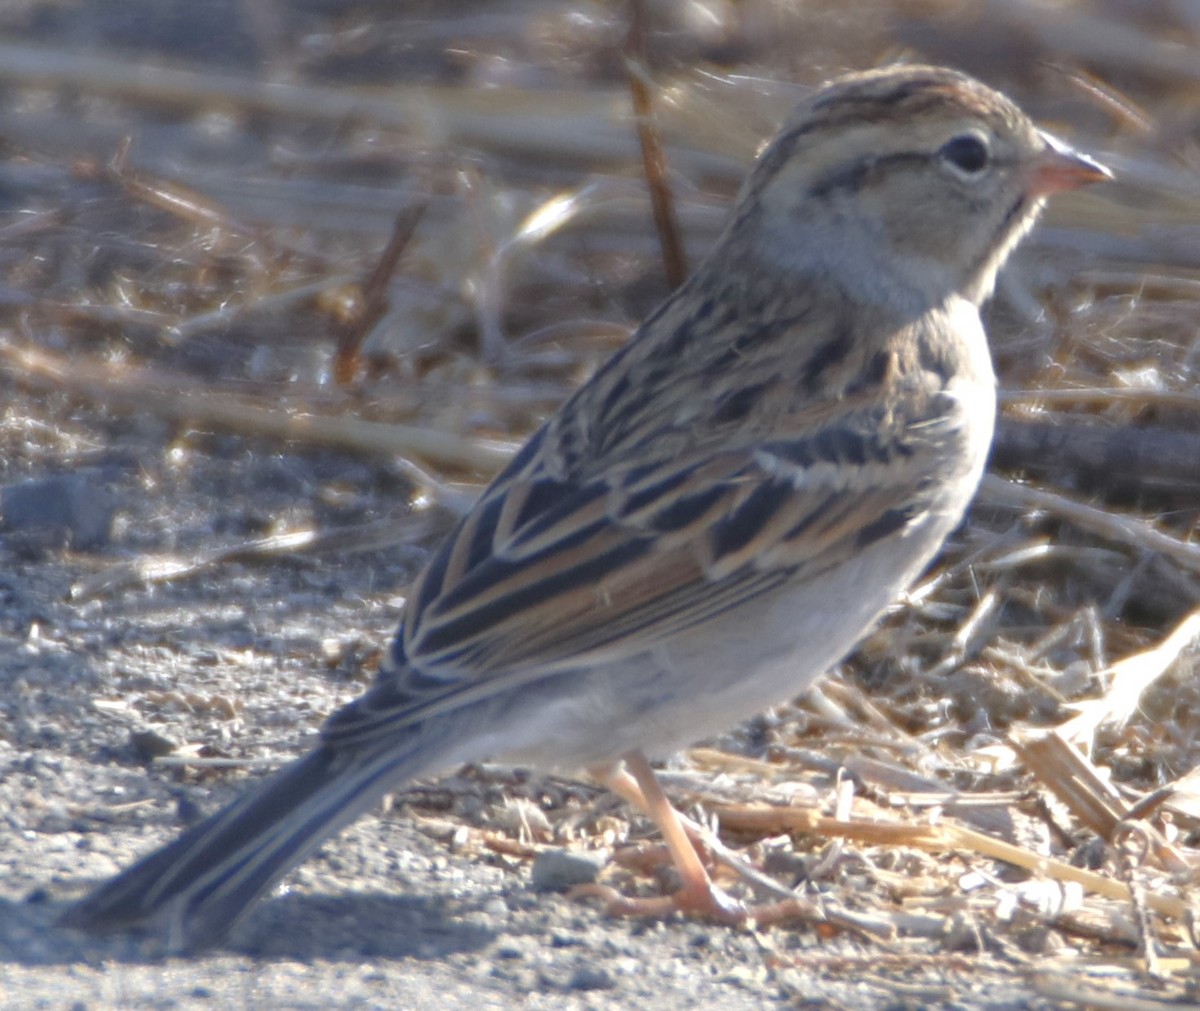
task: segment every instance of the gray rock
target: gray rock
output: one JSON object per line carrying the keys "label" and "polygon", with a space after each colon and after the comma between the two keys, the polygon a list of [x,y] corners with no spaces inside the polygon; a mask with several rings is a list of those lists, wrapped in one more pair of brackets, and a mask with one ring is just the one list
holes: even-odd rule
{"label": "gray rock", "polygon": [[535,859],[531,873],[531,882],[534,889],[541,892],[564,891],[575,886],[594,882],[603,866],[608,862],[609,854],[605,851],[578,852],[557,849],[544,852]]}
{"label": "gray rock", "polygon": [[65,474],[44,478],[33,479],[0,488],[0,528],[7,532],[31,534],[42,540],[68,545],[77,550],[94,550],[104,546],[109,540],[116,506],[112,496],[99,486],[94,475]]}

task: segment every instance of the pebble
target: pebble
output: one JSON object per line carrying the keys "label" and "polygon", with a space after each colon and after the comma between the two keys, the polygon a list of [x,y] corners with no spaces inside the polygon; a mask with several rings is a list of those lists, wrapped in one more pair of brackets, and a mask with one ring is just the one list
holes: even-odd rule
{"label": "pebble", "polygon": [[544,892],[563,891],[578,885],[594,883],[610,855],[604,851],[577,852],[560,849],[543,851],[535,860],[531,872],[531,884],[536,891]]}
{"label": "pebble", "polygon": [[110,539],[116,507],[113,497],[88,476],[79,474],[66,474],[24,481],[0,488],[0,525],[6,531],[40,535],[51,540],[59,540],[77,550],[85,551],[98,549],[106,545]]}
{"label": "pebble", "polygon": [[568,984],[568,989],[579,991],[588,991],[612,989],[615,984],[613,978],[606,970],[593,967],[585,967],[577,970],[571,978]]}

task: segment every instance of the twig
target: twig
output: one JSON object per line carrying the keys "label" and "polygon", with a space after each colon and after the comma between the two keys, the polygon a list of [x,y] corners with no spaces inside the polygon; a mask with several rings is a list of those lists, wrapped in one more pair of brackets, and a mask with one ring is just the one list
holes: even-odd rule
{"label": "twig", "polygon": [[558,90],[456,88],[415,85],[390,87],[385,95],[370,90],[308,85],[184,69],[114,57],[21,43],[0,43],[0,80],[27,87],[72,89],[94,97],[103,96],[190,110],[218,107],[251,114],[344,124],[347,120],[370,121],[384,128],[430,134],[447,143],[481,144],[561,157],[566,149],[573,157],[606,164],[632,156],[634,149],[624,124],[612,114],[614,94],[599,88]]}
{"label": "twig", "polygon": [[[1060,483],[1069,476],[1107,491],[1153,490],[1160,493],[1193,494],[1200,488],[1200,470],[1195,465],[1200,456],[1200,434],[1153,427],[1123,425],[1119,427],[1073,417],[1030,419],[1002,418],[998,420],[991,464],[1000,469],[1019,469],[1035,474],[1053,474]],[[1200,412],[1200,398],[1191,398],[1190,409]]]}
{"label": "twig", "polygon": [[992,504],[1001,504],[1024,509],[1050,512],[1096,534],[1116,540],[1136,549],[1159,552],[1190,571],[1200,572],[1200,545],[1183,541],[1159,530],[1149,523],[1136,517],[1103,510],[1071,499],[1061,494],[1017,484],[988,473],[981,483],[981,495]]}
{"label": "twig", "polygon": [[998,392],[998,401],[1002,407],[1021,404],[1087,406],[1109,406],[1117,404],[1130,404],[1137,407],[1175,408],[1200,413],[1200,395],[1181,391],[1153,389],[1125,388],[1082,387],[1039,390],[1011,390]]}
{"label": "twig", "polygon": [[[1124,902],[1130,901],[1129,890],[1125,885],[1094,872],[1032,851],[951,822],[927,824],[842,821],[821,815],[810,809],[753,806],[721,807],[713,805],[713,809],[727,829],[768,834],[799,832],[851,839],[866,844],[892,847],[911,846],[935,852],[965,850],[1020,867],[1055,880],[1074,882],[1099,895]],[[1189,905],[1177,897],[1160,894],[1148,894],[1145,903],[1155,912],[1181,921],[1188,913]]]}
{"label": "twig", "polygon": [[233,545],[202,549],[193,553],[141,558],[115,564],[81,579],[71,587],[70,600],[77,601],[115,592],[130,586],[180,580],[200,574],[220,565],[239,560],[253,561],[306,552],[336,552],[343,556],[389,548],[398,544],[420,542],[436,524],[427,512],[417,512],[399,519],[389,518],[328,531],[306,528],[237,543]]}
{"label": "twig", "polygon": [[1042,734],[1011,734],[1010,742],[1023,762],[1080,821],[1103,839],[1111,841],[1119,826],[1128,815],[1128,806],[1110,783],[1098,771],[1083,753],[1069,743],[1060,730]]}
{"label": "twig", "polygon": [[125,136],[107,165],[100,166],[84,161],[77,164],[75,173],[78,177],[89,180],[104,179],[123,189],[131,198],[168,212],[201,227],[235,231],[244,234],[255,234],[259,231],[252,226],[238,221],[218,202],[176,182],[152,177],[129,168],[129,155],[132,145],[132,137]]}
{"label": "twig", "polygon": [[1200,610],[1195,610],[1179,623],[1161,643],[1149,649],[1133,654],[1113,664],[1107,672],[1111,678],[1109,687],[1102,698],[1078,704],[1079,714],[1057,729],[1068,740],[1089,742],[1099,727],[1108,722],[1124,723],[1134,714],[1144,691],[1169,669],[1182,652],[1200,636]]}
{"label": "twig", "polygon": [[630,0],[630,27],[625,46],[625,63],[647,183],[667,281],[672,290],[682,284],[687,277],[687,266],[671,192],[667,182],[667,162],[660,135],[654,121],[652,103],[645,71],[647,58],[646,43],[647,30],[644,0]]}
{"label": "twig", "polygon": [[[1135,992],[1126,987],[1113,988],[1083,981],[1077,970],[1069,974],[1038,972],[1031,977],[1032,986],[1038,995],[1052,1002],[1056,1007],[1064,1005],[1095,1011],[1197,1011],[1196,1003],[1183,1003],[1174,995],[1157,996],[1142,990]],[[1191,960],[1175,959],[1179,972],[1191,971]]]}
{"label": "twig", "polygon": [[211,425],[261,437],[284,439],[301,443],[329,445],[360,453],[418,457],[433,463],[491,475],[514,454],[516,447],[512,442],[469,438],[454,433],[407,425],[368,421],[353,417],[291,413],[276,402],[264,405],[210,389],[184,390],[179,383],[167,383],[154,370],[123,367],[120,374],[103,363],[55,355],[27,346],[17,346],[0,340],[0,361],[21,379],[45,388],[64,390],[121,409],[155,413],[163,417]]}
{"label": "twig", "polygon": [[1122,831],[1115,840],[1118,869],[1130,893],[1130,903],[1133,911],[1139,946],[1139,952],[1143,958],[1147,975],[1155,979],[1163,979],[1164,975],[1159,960],[1153,924],[1146,903],[1146,890],[1139,879],[1138,870],[1144,863],[1152,842],[1148,832],[1149,827],[1143,823],[1129,822],[1121,825]]}
{"label": "twig", "polygon": [[359,310],[345,323],[339,338],[334,360],[334,375],[337,382],[344,385],[351,382],[357,369],[359,348],[367,335],[383,316],[389,304],[387,294],[389,282],[395,273],[405,250],[428,207],[428,202],[423,200],[397,214],[389,241],[368,278],[362,286]]}

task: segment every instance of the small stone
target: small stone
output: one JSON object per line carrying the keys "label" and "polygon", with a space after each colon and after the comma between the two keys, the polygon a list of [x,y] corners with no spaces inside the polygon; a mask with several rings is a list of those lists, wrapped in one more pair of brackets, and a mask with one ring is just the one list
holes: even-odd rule
{"label": "small stone", "polygon": [[507,905],[503,899],[499,897],[494,897],[486,902],[482,908],[482,912],[491,917],[500,918],[508,916],[510,911]]}
{"label": "small stone", "polygon": [[1058,933],[1045,926],[1040,925],[1017,931],[1014,936],[1017,946],[1030,955],[1050,956],[1057,955],[1061,950],[1063,943]]}
{"label": "small stone", "polygon": [[176,814],[181,823],[185,825],[195,824],[204,817],[204,810],[189,796],[185,794],[178,797]]}
{"label": "small stone", "polygon": [[69,545],[77,550],[93,550],[105,546],[110,538],[116,506],[112,496],[85,475],[66,474],[20,482],[0,488],[0,527],[6,531],[41,535],[49,540],[46,546],[53,546],[54,540]]}
{"label": "small stone", "polygon": [[608,854],[604,851],[576,852],[559,849],[543,851],[535,860],[531,872],[531,884],[535,890],[541,892],[564,891],[574,886],[593,883],[608,860]]}
{"label": "small stone", "polygon": [[585,967],[577,970],[571,978],[568,984],[568,990],[588,991],[612,989],[615,984],[613,978],[606,970],[594,967]]}
{"label": "small stone", "polygon": [[131,743],[140,760],[148,761],[171,754],[176,750],[177,746],[175,742],[153,730],[133,731],[130,736]]}

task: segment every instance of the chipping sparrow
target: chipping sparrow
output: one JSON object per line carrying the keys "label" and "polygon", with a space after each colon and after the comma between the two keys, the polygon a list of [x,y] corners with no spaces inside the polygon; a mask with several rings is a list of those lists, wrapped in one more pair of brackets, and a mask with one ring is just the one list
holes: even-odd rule
{"label": "chipping sparrow", "polygon": [[757,161],[718,244],[692,277],[647,320],[625,346],[534,435],[437,552],[415,585],[379,680],[365,696],[331,716],[314,751],[101,887],[67,913],[67,923],[96,930],[152,923],[166,928],[175,948],[212,943],[275,881],[388,791],[419,775],[490,756],[542,768],[590,769],[647,808],[659,822],[685,883],[672,903],[733,920],[741,911],[715,889],[653,777],[646,754],[665,755],[797,693],[850,650],[886,606],[920,573],[961,518],[979,480],[993,431],[994,374],[978,311],[1008,254],[1037,218],[1046,196],[1109,177],[1106,170],[1039,131],[1009,100],[956,71],[899,66],[843,77],[805,99]]}

